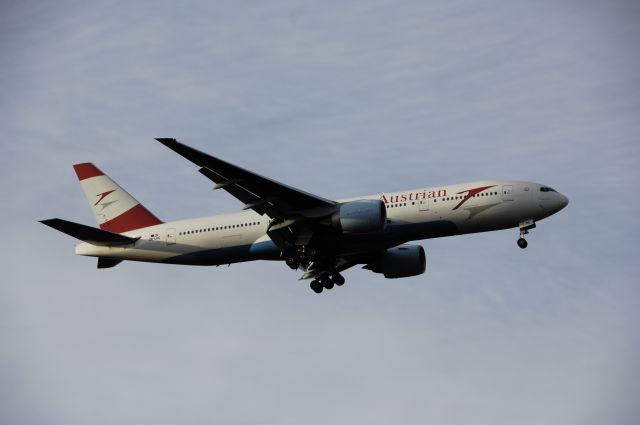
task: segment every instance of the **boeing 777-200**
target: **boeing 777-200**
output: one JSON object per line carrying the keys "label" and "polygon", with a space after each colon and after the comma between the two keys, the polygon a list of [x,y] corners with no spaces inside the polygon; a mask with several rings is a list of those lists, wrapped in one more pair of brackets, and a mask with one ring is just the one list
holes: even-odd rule
{"label": "boeing 777-200", "polygon": [[198,166],[199,172],[215,183],[214,189],[223,189],[243,203],[243,212],[169,222],[160,220],[111,179],[91,163],[76,164],[74,168],[100,228],[92,227],[56,218],[40,221],[46,225],[83,241],[75,247],[76,255],[98,257],[98,268],[112,267],[124,260],[190,265],[221,265],[257,260],[283,260],[290,268],[303,271],[302,278],[311,279],[310,288],[317,293],[345,282],[342,272],[356,264],[391,279],[423,274],[427,265],[423,246],[406,243],[418,240],[519,227],[518,247],[526,248],[527,242],[524,237],[536,222],[557,212],[568,204],[568,198],[548,186],[529,182],[491,180],[332,200],[308,193],[259,175],[209,155],[169,138],[156,139]]}

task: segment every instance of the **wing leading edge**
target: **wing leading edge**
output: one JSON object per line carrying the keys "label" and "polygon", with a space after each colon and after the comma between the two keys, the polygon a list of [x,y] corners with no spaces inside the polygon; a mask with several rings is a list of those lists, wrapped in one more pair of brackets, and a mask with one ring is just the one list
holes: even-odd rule
{"label": "wing leading edge", "polygon": [[270,218],[280,219],[294,215],[305,215],[305,211],[318,211],[317,215],[323,215],[324,212],[335,208],[336,202],[308,193],[252,172],[195,149],[179,142],[172,138],[157,138],[156,140],[200,167],[199,172],[215,183],[214,189],[223,189],[239,200],[244,203],[244,209],[252,209],[260,214],[267,214]]}

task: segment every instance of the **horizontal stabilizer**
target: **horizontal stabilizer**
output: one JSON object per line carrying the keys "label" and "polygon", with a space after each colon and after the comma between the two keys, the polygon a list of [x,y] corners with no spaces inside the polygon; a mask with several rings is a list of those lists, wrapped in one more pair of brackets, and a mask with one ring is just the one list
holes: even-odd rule
{"label": "horizontal stabilizer", "polygon": [[115,266],[119,264],[122,260],[118,259],[106,258],[102,257],[98,257],[98,259],[97,268],[101,269],[106,268],[110,268]]}
{"label": "horizontal stabilizer", "polygon": [[132,244],[140,238],[134,238],[88,226],[56,218],[53,219],[41,220],[40,222],[59,231],[88,243],[99,246],[116,246]]}

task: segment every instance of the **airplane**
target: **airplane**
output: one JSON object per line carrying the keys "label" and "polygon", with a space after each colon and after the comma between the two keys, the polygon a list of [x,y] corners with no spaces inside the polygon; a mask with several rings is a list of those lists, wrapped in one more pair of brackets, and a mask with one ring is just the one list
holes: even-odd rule
{"label": "airplane", "polygon": [[407,242],[426,239],[514,228],[519,228],[518,247],[525,249],[528,244],[525,237],[537,222],[558,212],[568,204],[568,198],[547,185],[521,181],[489,180],[332,200],[303,191],[249,171],[183,144],[172,138],[157,138],[159,142],[198,166],[198,171],[214,183],[214,189],[223,189],[243,203],[242,212],[169,222],[160,220],[92,163],[81,163],[73,166],[88,201],[99,225],[97,228],[56,218],[40,221],[46,225],[82,241],[75,248],[76,255],[98,257],[97,268],[111,268],[124,260],[184,265],[222,265],[258,260],[284,261],[291,269],[302,271],[301,279],[311,279],[310,287],[316,294],[344,284],[343,271],[357,265],[390,279],[422,275],[427,268],[424,247]]}

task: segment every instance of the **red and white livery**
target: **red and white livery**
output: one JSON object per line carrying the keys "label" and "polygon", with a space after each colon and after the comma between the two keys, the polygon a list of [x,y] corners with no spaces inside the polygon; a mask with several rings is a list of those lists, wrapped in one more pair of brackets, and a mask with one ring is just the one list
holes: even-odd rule
{"label": "red and white livery", "polygon": [[124,260],[193,265],[221,265],[256,260],[281,260],[293,269],[302,269],[303,278],[311,279],[311,287],[316,293],[344,284],[343,271],[357,264],[391,279],[422,274],[426,267],[426,256],[422,246],[406,243],[417,240],[519,227],[518,247],[526,249],[527,241],[523,238],[539,221],[559,211],[569,203],[566,197],[548,186],[530,182],[492,180],[363,196],[335,201],[311,194],[248,171],[171,139],[156,139],[198,166],[198,171],[215,183],[214,189],[225,190],[244,204],[243,212],[170,222],[161,221],[121,187],[91,163],[76,164],[74,168],[100,229],[60,219],[41,220],[47,225],[83,241],[75,247],[78,255],[98,257],[98,268],[112,267]]}
{"label": "red and white livery", "polygon": [[117,233],[121,233],[163,223],[109,177],[91,163],[82,163],[73,166],[86,197],[101,229]]}

